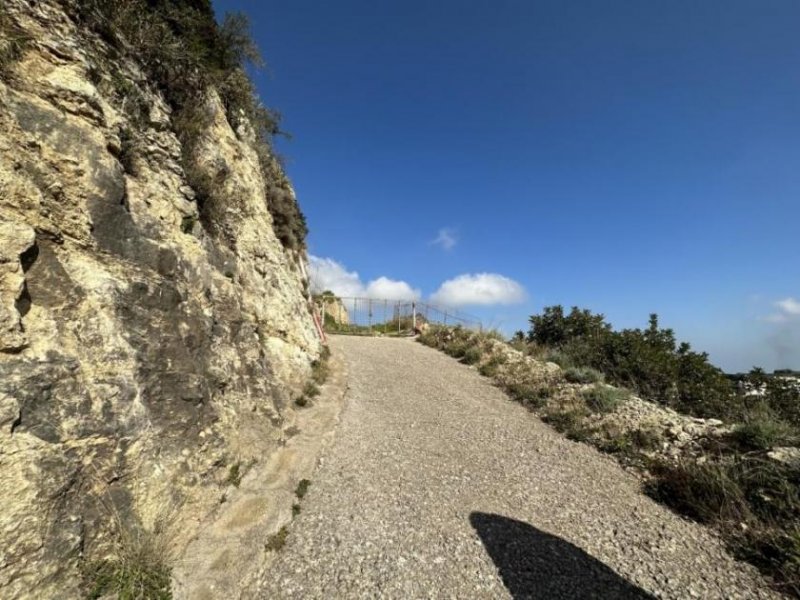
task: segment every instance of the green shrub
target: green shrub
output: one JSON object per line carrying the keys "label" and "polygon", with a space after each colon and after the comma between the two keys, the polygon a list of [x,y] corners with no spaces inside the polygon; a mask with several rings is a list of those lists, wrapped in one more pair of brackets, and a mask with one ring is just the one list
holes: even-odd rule
{"label": "green shrub", "polygon": [[513,399],[530,408],[541,408],[552,394],[552,390],[549,386],[537,383],[517,382],[513,382],[504,386],[506,393]]}
{"label": "green shrub", "polygon": [[629,397],[629,393],[625,390],[611,387],[600,384],[597,384],[591,388],[583,391],[581,395],[591,411],[601,413],[607,413],[612,412],[623,402]]}
{"label": "green shrub", "polygon": [[481,332],[480,335],[483,339],[488,340],[493,340],[502,342],[506,342],[506,338],[499,330],[495,329],[488,329]]}
{"label": "green shrub", "polygon": [[227,479],[227,483],[234,486],[238,488],[241,483],[242,478],[241,465],[239,461],[230,466],[228,475]]}
{"label": "green shrub", "polygon": [[486,362],[479,367],[479,371],[481,375],[492,378],[496,375],[501,365],[506,363],[507,360],[505,356],[501,354],[495,354]]}
{"label": "green shrub", "polygon": [[767,379],[765,401],[771,410],[782,420],[792,425],[797,428],[800,428],[800,389],[790,382],[785,379],[773,376]]}
{"label": "green shrub", "polygon": [[476,363],[480,361],[482,357],[482,353],[480,349],[476,346],[471,347],[466,349],[461,359],[464,364],[471,365]]}
{"label": "green shrub", "polygon": [[800,588],[800,503],[800,473],[798,469],[756,456],[739,456],[702,464],[686,461],[676,464],[664,462],[655,463],[651,469],[654,478],[645,489],[650,495],[681,513],[701,522],[716,525],[736,555],[748,560],[767,573],[776,577],[783,589],[796,595]]}
{"label": "green shrub", "polygon": [[735,537],[731,544],[731,548],[737,557],[748,561],[757,566],[764,572],[774,576],[776,581],[776,587],[785,593],[787,597],[800,597],[800,525],[794,523],[784,527],[777,526],[748,529]]}
{"label": "green shrub", "polygon": [[662,434],[657,430],[650,428],[638,428],[633,430],[628,434],[630,438],[632,445],[636,448],[646,451],[653,451],[661,449],[664,441]]}
{"label": "green shrub", "polygon": [[275,552],[281,550],[285,545],[289,534],[287,526],[283,526],[279,531],[269,537],[265,543],[265,551],[270,552]]}
{"label": "green shrub", "polygon": [[587,414],[579,409],[574,409],[565,411],[549,413],[543,417],[543,420],[550,425],[557,431],[566,435],[566,437],[574,441],[582,442],[588,440],[591,430],[584,425]]}
{"label": "green shrub", "polygon": [[451,344],[445,348],[445,352],[452,357],[459,359],[463,357],[466,353],[468,346],[465,342],[459,341]]}
{"label": "green shrub", "polygon": [[699,464],[688,461],[674,464],[664,462],[656,464],[652,469],[653,479],[646,488],[647,492],[656,499],[666,504],[679,512],[703,523],[714,523],[720,521],[742,522],[750,518],[750,511],[741,485],[729,465],[713,463]]}
{"label": "green shrub", "polygon": [[584,384],[602,382],[604,378],[603,374],[596,370],[589,367],[569,367],[564,372],[564,376],[567,381],[571,383],[575,383]]}
{"label": "green shrub", "polygon": [[731,384],[720,370],[709,363],[706,354],[692,351],[688,343],[678,344],[672,330],[660,328],[657,315],[652,314],[647,329],[627,329],[615,332],[602,315],[574,307],[567,315],[561,306],[545,307],[542,314],[530,317],[531,328],[527,337],[530,342],[552,348],[547,358],[565,368],[576,366],[587,366],[602,372],[610,383],[632,389],[645,398],[668,405],[682,412],[702,417],[729,418],[737,413],[737,402]]}
{"label": "green shrub", "polygon": [[610,435],[601,439],[598,445],[598,449],[609,454],[621,454],[628,453],[634,449],[633,441],[629,435],[624,433],[622,434]]}
{"label": "green shrub", "polygon": [[563,369],[567,369],[574,366],[571,358],[565,353],[559,350],[553,349],[548,349],[543,356],[543,360],[557,364]]}
{"label": "green shrub", "polygon": [[752,416],[746,423],[737,426],[732,433],[733,439],[742,447],[749,450],[767,450],[776,446],[797,444],[798,440],[797,431],[790,425],[768,414],[760,414]]}

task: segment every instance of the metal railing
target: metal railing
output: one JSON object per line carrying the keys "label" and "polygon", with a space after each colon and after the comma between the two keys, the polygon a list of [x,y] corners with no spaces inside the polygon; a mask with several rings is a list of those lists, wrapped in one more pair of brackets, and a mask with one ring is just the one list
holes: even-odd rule
{"label": "metal railing", "polygon": [[420,301],[397,301],[385,299],[346,297],[324,295],[313,298],[325,333],[341,333],[371,335],[410,335],[422,331],[429,325],[438,325],[461,326],[469,329],[482,330],[481,320],[456,310],[436,306]]}

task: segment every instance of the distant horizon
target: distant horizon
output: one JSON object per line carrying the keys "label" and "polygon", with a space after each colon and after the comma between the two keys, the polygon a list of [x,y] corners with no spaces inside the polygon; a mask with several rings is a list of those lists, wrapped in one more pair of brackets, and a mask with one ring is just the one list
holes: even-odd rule
{"label": "distant horizon", "polygon": [[502,331],[527,330],[529,316],[549,305],[578,306],[603,314],[615,328],[645,327],[650,312],[728,373],[800,367],[800,251],[795,240],[800,216],[800,39],[796,34],[800,4],[787,0],[763,4],[745,0],[648,4],[500,0],[491,6],[450,1],[383,6],[361,0],[327,5],[306,1],[266,4],[235,0],[213,0],[216,12],[244,11],[270,68],[254,74],[263,102],[281,112],[292,140],[276,139],[309,224],[309,257],[347,289],[433,297],[452,302]]}

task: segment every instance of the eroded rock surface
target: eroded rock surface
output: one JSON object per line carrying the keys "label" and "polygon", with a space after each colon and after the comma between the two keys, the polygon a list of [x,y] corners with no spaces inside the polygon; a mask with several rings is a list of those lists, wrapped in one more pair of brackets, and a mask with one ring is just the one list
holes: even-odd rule
{"label": "eroded rock surface", "polygon": [[[181,162],[181,147],[171,128],[169,110],[135,65],[117,58],[101,40],[78,28],[58,3],[5,0],[4,11],[29,38],[24,53],[0,82],[0,475],[0,598],[79,597],[81,564],[104,556],[120,526],[151,529],[158,523],[168,523],[170,546],[178,550],[194,534],[198,522],[219,502],[230,465],[263,458],[281,443],[295,416],[289,399],[303,384],[320,349],[306,299],[301,254],[285,250],[276,237],[265,201],[265,182],[248,135],[232,130],[217,98],[210,96],[211,131],[197,153],[197,167],[217,184],[200,214]],[[149,107],[149,122],[133,124],[107,89],[110,81],[122,78],[137,88]],[[133,131],[137,137],[136,149],[123,156],[123,134]]]}

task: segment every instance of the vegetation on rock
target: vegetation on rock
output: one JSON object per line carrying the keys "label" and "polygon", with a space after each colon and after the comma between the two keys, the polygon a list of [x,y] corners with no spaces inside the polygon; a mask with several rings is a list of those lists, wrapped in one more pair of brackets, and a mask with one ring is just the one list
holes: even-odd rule
{"label": "vegetation on rock", "polygon": [[[250,36],[248,18],[242,14],[228,14],[220,24],[216,21],[210,0],[131,0],[124,2],[109,2],[105,0],[60,0],[80,25],[94,32],[122,57],[136,62],[172,110],[172,126],[182,145],[185,172],[197,195],[197,201],[202,213],[203,204],[213,183],[204,172],[195,166],[195,151],[210,123],[211,115],[206,108],[208,94],[212,89],[219,95],[231,126],[243,136],[252,131],[265,185],[265,201],[272,216],[276,236],[287,249],[304,250],[307,226],[287,179],[280,168],[270,142],[279,132],[280,114],[262,104],[246,71],[247,66],[257,67],[264,64],[256,44]],[[137,85],[119,76],[112,80],[117,96],[133,123],[144,128],[148,121],[147,106]],[[129,149],[135,142],[135,132],[127,131]]]}
{"label": "vegetation on rock", "polygon": [[137,530],[120,534],[115,555],[111,558],[89,564],[84,570],[83,574],[87,590],[87,597],[93,599],[104,598],[112,595],[120,600],[168,600],[172,599],[170,569],[167,563],[168,551],[162,531]]}
{"label": "vegetation on rock", "polygon": [[11,20],[7,12],[4,1],[0,0],[0,76],[7,76],[11,65],[20,58],[25,47],[29,40],[27,35]]}

